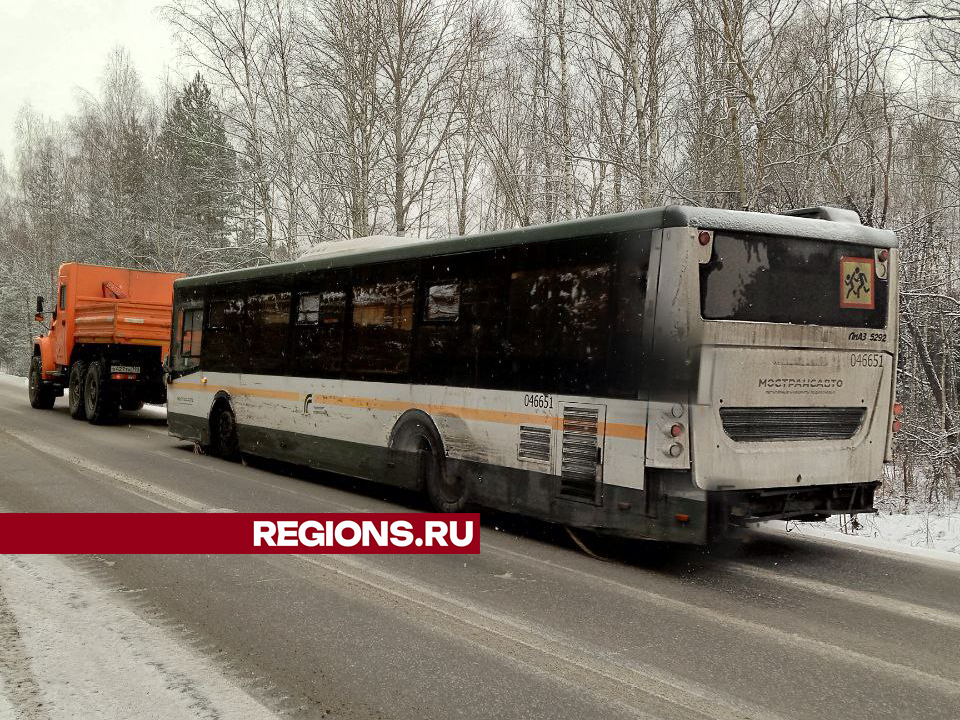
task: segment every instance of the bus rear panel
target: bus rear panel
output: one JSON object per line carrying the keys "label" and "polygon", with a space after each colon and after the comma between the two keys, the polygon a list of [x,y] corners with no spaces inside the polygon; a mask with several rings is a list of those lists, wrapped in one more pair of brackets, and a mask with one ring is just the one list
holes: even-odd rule
{"label": "bus rear panel", "polygon": [[890,440],[896,361],[895,324],[895,268],[890,248],[856,243],[717,231],[713,235],[709,260],[699,266],[699,305],[703,326],[701,369],[693,412],[694,483],[714,493],[736,522],[770,519],[821,519],[831,514],[872,511],[874,490]]}

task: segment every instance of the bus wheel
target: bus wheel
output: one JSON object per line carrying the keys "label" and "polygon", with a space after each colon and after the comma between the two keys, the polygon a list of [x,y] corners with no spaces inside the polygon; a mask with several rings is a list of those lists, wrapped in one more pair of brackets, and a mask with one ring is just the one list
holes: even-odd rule
{"label": "bus wheel", "polygon": [[432,506],[439,512],[463,512],[467,504],[466,489],[462,478],[452,476],[446,469],[444,460],[439,447],[434,440],[426,434],[421,434],[419,441],[419,471],[421,480]]}
{"label": "bus wheel", "polygon": [[28,394],[31,407],[38,409],[51,409],[54,405],[56,396],[53,389],[49,385],[45,385],[42,380],[42,369],[40,356],[35,356],[31,364],[30,368],[28,384]]}
{"label": "bus wheel", "polygon": [[110,387],[107,377],[106,364],[101,361],[93,361],[88,367],[84,383],[84,399],[85,413],[89,422],[96,424],[104,424],[112,421],[116,418],[119,408],[119,400]]}
{"label": "bus wheel", "polygon": [[215,411],[212,424],[212,436],[211,449],[215,455],[228,460],[235,460],[239,458],[240,452],[235,415],[227,405],[220,405]]}
{"label": "bus wheel", "polygon": [[86,412],[84,398],[84,394],[85,376],[87,368],[86,363],[82,360],[76,360],[71,367],[69,377],[69,410],[71,417],[78,420],[82,420],[86,418]]}

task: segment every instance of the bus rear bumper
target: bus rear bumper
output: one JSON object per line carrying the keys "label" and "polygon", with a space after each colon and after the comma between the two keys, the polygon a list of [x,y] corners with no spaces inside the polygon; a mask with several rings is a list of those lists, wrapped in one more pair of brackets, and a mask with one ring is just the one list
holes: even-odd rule
{"label": "bus rear bumper", "polygon": [[642,514],[617,512],[624,499],[617,496],[634,494],[624,488],[607,488],[604,518],[606,526],[600,532],[628,537],[640,537],[685,543],[706,544],[721,540],[735,528],[773,520],[820,521],[832,515],[875,513],[874,498],[879,482],[854,483],[812,486],[797,488],[786,487],[723,491],[704,491],[694,486],[688,472],[660,472],[652,476],[642,502],[646,511]]}
{"label": "bus rear bumper", "polygon": [[879,482],[810,486],[799,488],[770,488],[735,491],[710,491],[710,502],[724,507],[723,513],[733,525],[747,525],[770,520],[819,521],[836,514],[853,514],[874,513],[874,495]]}

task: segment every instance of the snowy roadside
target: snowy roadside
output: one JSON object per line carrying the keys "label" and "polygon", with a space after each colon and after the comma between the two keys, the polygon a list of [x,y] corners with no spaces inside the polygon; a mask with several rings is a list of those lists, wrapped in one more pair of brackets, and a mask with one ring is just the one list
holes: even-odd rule
{"label": "snowy roadside", "polygon": [[960,565],[960,511],[933,512],[926,513],[856,515],[858,526],[853,525],[849,515],[834,516],[821,523],[805,523],[774,521],[760,524],[763,531],[814,538],[871,549],[897,553],[918,558]]}
{"label": "snowy roadside", "polygon": [[211,662],[171,633],[140,618],[116,589],[107,587],[55,556],[20,556],[0,555],[0,719],[15,718],[53,720],[64,718],[271,718],[275,715],[222,674]]}
{"label": "snowy roadside", "polygon": [[856,524],[852,523],[850,516],[834,516],[824,522],[814,525],[824,529],[909,546],[913,548],[937,550],[960,554],[960,508],[955,507],[952,511],[947,509],[920,510],[910,513],[892,513],[881,510],[876,514],[858,515]]}

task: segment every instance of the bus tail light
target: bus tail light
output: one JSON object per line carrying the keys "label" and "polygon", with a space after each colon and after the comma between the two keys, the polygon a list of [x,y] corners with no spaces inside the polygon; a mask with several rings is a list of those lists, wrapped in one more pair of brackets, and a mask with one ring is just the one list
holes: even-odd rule
{"label": "bus tail light", "polygon": [[876,277],[880,280],[887,280],[889,276],[888,267],[888,262],[890,258],[890,251],[884,248],[884,249],[875,249],[875,267]]}
{"label": "bus tail light", "polygon": [[675,519],[679,522],[683,523],[688,522],[690,518],[688,514],[678,513],[679,514],[675,514]]}
{"label": "bus tail light", "polygon": [[111,373],[111,379],[116,380],[137,380],[137,374],[133,373]]}
{"label": "bus tail light", "polygon": [[698,241],[701,246],[706,246],[710,244],[712,238],[710,232],[704,230],[698,233]]}
{"label": "bus tail light", "polygon": [[679,437],[683,432],[683,427],[681,424],[677,423],[672,425],[670,429],[670,435],[675,438]]}
{"label": "bus tail light", "polygon": [[894,434],[899,433],[902,427],[901,420],[895,419],[892,423],[892,431]]}
{"label": "bus tail light", "polygon": [[894,416],[898,416],[902,415],[903,411],[903,407],[902,403],[896,402],[893,406],[892,411]]}

